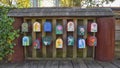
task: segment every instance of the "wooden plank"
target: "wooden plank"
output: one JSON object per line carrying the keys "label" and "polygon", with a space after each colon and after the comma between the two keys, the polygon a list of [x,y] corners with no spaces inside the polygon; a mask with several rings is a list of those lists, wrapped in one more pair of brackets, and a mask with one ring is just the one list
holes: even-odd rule
{"label": "wooden plank", "polygon": [[28,68],[38,68],[38,61],[31,61],[29,64],[30,67]]}
{"label": "wooden plank", "polygon": [[[47,56],[46,51],[46,46],[42,45],[42,53],[44,58],[48,57]],[[42,32],[42,37],[43,37],[47,34],[43,31]],[[45,19],[42,19],[42,25],[43,27],[45,20]],[[42,29],[43,30],[44,26],[43,28],[42,26]]]}
{"label": "wooden plank", "polygon": [[[28,48],[24,47],[24,52],[25,60],[27,57],[27,49]],[[26,19],[24,19],[24,22],[26,22]],[[24,33],[24,36],[26,36],[26,33]]]}
{"label": "wooden plank", "polygon": [[118,68],[118,67],[109,62],[105,62],[97,61],[97,63],[98,63],[104,68]]}
{"label": "wooden plank", "polygon": [[58,66],[58,62],[60,61],[56,61],[52,60],[54,61],[48,61],[45,66],[45,68],[60,68]]}
{"label": "wooden plank", "polygon": [[71,62],[73,61],[62,60],[64,61],[60,61],[59,66],[59,68],[73,68],[72,63]]}
{"label": "wooden plank", "polygon": [[64,32],[62,33],[64,33],[63,36],[63,42],[64,40],[63,45],[64,43],[63,48],[63,58],[67,57],[66,56],[66,51],[67,53],[66,48],[66,35],[67,37],[66,33],[67,35],[66,30],[66,25],[67,21],[64,17],[63,22],[64,31],[63,29]]}
{"label": "wooden plank", "polygon": [[89,67],[87,68],[103,68],[103,67],[93,60],[89,60],[91,59],[87,60],[84,60],[85,64]]}
{"label": "wooden plank", "polygon": [[73,68],[80,68],[79,62],[76,60],[72,60],[72,62]]}
{"label": "wooden plank", "polygon": [[53,19],[53,33],[52,31],[53,39],[53,58],[56,58],[56,48],[55,45],[56,47],[55,43],[56,37],[55,29],[56,23],[56,19]]}
{"label": "wooden plank", "polygon": [[29,68],[29,62],[22,62],[24,63],[20,63],[14,68]]}
{"label": "wooden plank", "polygon": [[78,60],[79,67],[82,68],[87,68],[87,66],[84,62],[83,60]]}
{"label": "wooden plank", "polygon": [[113,64],[119,68],[120,68],[120,60],[115,60],[111,62],[113,63],[111,64]]}
{"label": "wooden plank", "polygon": [[15,67],[19,64],[15,63],[4,63],[0,68],[17,68]]}
{"label": "wooden plank", "polygon": [[47,61],[45,60],[40,60],[38,63],[38,68],[45,68]]}
{"label": "wooden plank", "polygon": [[[32,58],[36,58],[36,49],[32,48]],[[33,43],[35,39],[36,41],[36,33],[32,31],[32,41]],[[35,19],[32,19],[32,26],[35,21]]]}
{"label": "wooden plank", "polygon": [[77,25],[77,19],[74,18],[74,24],[75,30],[73,34],[74,38],[75,38],[74,43],[75,41],[73,48],[73,58],[77,58],[77,42],[76,44],[77,38],[77,27],[76,29]]}

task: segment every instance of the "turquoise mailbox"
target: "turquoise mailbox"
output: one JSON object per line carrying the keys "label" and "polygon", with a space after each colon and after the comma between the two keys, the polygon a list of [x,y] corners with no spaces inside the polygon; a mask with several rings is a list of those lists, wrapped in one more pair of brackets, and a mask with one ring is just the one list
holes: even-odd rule
{"label": "turquoise mailbox", "polygon": [[56,27],[56,34],[63,34],[63,29],[62,25],[58,24]]}
{"label": "turquoise mailbox", "polygon": [[68,46],[73,46],[74,44],[74,37],[70,35],[69,37],[68,35]]}

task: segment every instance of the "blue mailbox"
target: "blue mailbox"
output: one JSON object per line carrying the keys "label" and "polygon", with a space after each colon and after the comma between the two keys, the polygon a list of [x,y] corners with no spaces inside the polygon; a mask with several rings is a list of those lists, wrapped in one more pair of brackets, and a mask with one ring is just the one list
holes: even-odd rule
{"label": "blue mailbox", "polygon": [[52,30],[52,26],[51,22],[48,22],[48,21],[44,23],[44,32],[51,32]]}
{"label": "blue mailbox", "polygon": [[78,41],[78,48],[85,48],[86,43],[85,45],[85,39],[81,38],[79,38]]}
{"label": "blue mailbox", "polygon": [[28,36],[24,36],[22,39],[22,45],[25,46],[29,46],[30,45],[30,41]]}

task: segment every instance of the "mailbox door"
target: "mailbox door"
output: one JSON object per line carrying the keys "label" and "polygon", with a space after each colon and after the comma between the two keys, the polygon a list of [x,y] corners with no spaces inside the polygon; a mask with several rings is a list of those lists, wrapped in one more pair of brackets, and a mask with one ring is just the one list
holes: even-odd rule
{"label": "mailbox door", "polygon": [[83,26],[78,26],[78,35],[84,36],[85,34],[85,27]]}
{"label": "mailbox door", "polygon": [[52,39],[52,37],[50,36],[47,36],[43,37],[42,41],[43,39],[43,44],[46,45],[44,46],[51,45]]}
{"label": "mailbox door", "polygon": [[44,25],[44,32],[51,32],[52,30],[52,26],[51,22],[45,22]]}
{"label": "mailbox door", "polygon": [[63,34],[63,29],[62,24],[61,26],[60,24],[56,26],[56,34]]}
{"label": "mailbox door", "polygon": [[63,40],[61,38],[57,38],[59,39],[56,39],[56,48],[63,48]]}
{"label": "mailbox door", "polygon": [[35,22],[33,25],[33,31],[36,32],[40,32],[41,30],[41,24],[39,22]]}
{"label": "mailbox door", "polygon": [[25,36],[22,38],[22,45],[25,46],[29,46],[30,45],[29,42],[29,37]]}
{"label": "mailbox door", "polygon": [[69,32],[73,32],[74,30],[74,22],[70,21],[69,23],[68,21],[67,28],[68,33]]}
{"label": "mailbox door", "polygon": [[79,38],[78,41],[78,48],[85,48],[86,43],[85,45],[85,39]]}
{"label": "mailbox door", "polygon": [[74,44],[74,37],[72,36],[68,36],[68,46],[73,46]]}
{"label": "mailbox door", "polygon": [[96,46],[97,44],[97,40],[95,36],[88,36],[87,40],[87,44],[90,46]]}
{"label": "mailbox door", "polygon": [[33,42],[33,47],[36,49],[40,49],[40,39],[39,41],[38,39]]}
{"label": "mailbox door", "polygon": [[91,32],[97,32],[97,23],[92,23],[91,26]]}
{"label": "mailbox door", "polygon": [[27,23],[23,23],[21,29],[22,27],[21,31],[22,29],[22,32],[28,32],[28,24]]}

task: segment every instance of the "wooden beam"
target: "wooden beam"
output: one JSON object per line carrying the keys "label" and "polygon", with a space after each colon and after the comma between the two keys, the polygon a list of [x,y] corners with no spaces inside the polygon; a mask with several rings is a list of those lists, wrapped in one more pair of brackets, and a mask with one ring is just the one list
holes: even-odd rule
{"label": "wooden beam", "polygon": [[[35,50],[32,46],[32,58],[36,58],[37,57],[36,52],[36,48]],[[33,43],[35,39],[36,41],[36,33],[32,31],[32,41]],[[32,19],[32,26],[35,21],[35,19]]]}
{"label": "wooden beam", "polygon": [[64,31],[63,38],[63,58],[66,58],[66,51],[67,53],[66,48],[67,50],[66,45],[66,35],[67,37],[66,28],[67,21],[64,17],[63,22]]}
{"label": "wooden beam", "polygon": [[77,19],[74,18],[73,20],[74,22],[75,31],[73,32],[73,36],[75,40],[73,41],[75,42],[73,48],[73,58],[77,58],[77,41],[76,43],[77,39]]}
{"label": "wooden beam", "polygon": [[[47,57],[46,50],[46,46],[42,45],[42,50],[43,58],[46,58]],[[42,36],[43,38],[46,34],[43,30],[42,32]],[[45,19],[42,19],[42,26],[44,26]],[[45,27],[42,27],[42,31],[43,29]]]}
{"label": "wooden beam", "polygon": [[[83,49],[83,58],[86,58],[87,57],[87,46]],[[86,18],[84,19],[84,24],[86,27],[87,28],[87,19]],[[87,38],[87,30],[84,37],[85,40]],[[86,44],[86,45],[88,45]]]}
{"label": "wooden beam", "polygon": [[53,58],[56,58],[56,44],[55,46],[56,36],[55,29],[56,23],[56,19],[53,19],[53,33],[52,31],[53,39]]}

